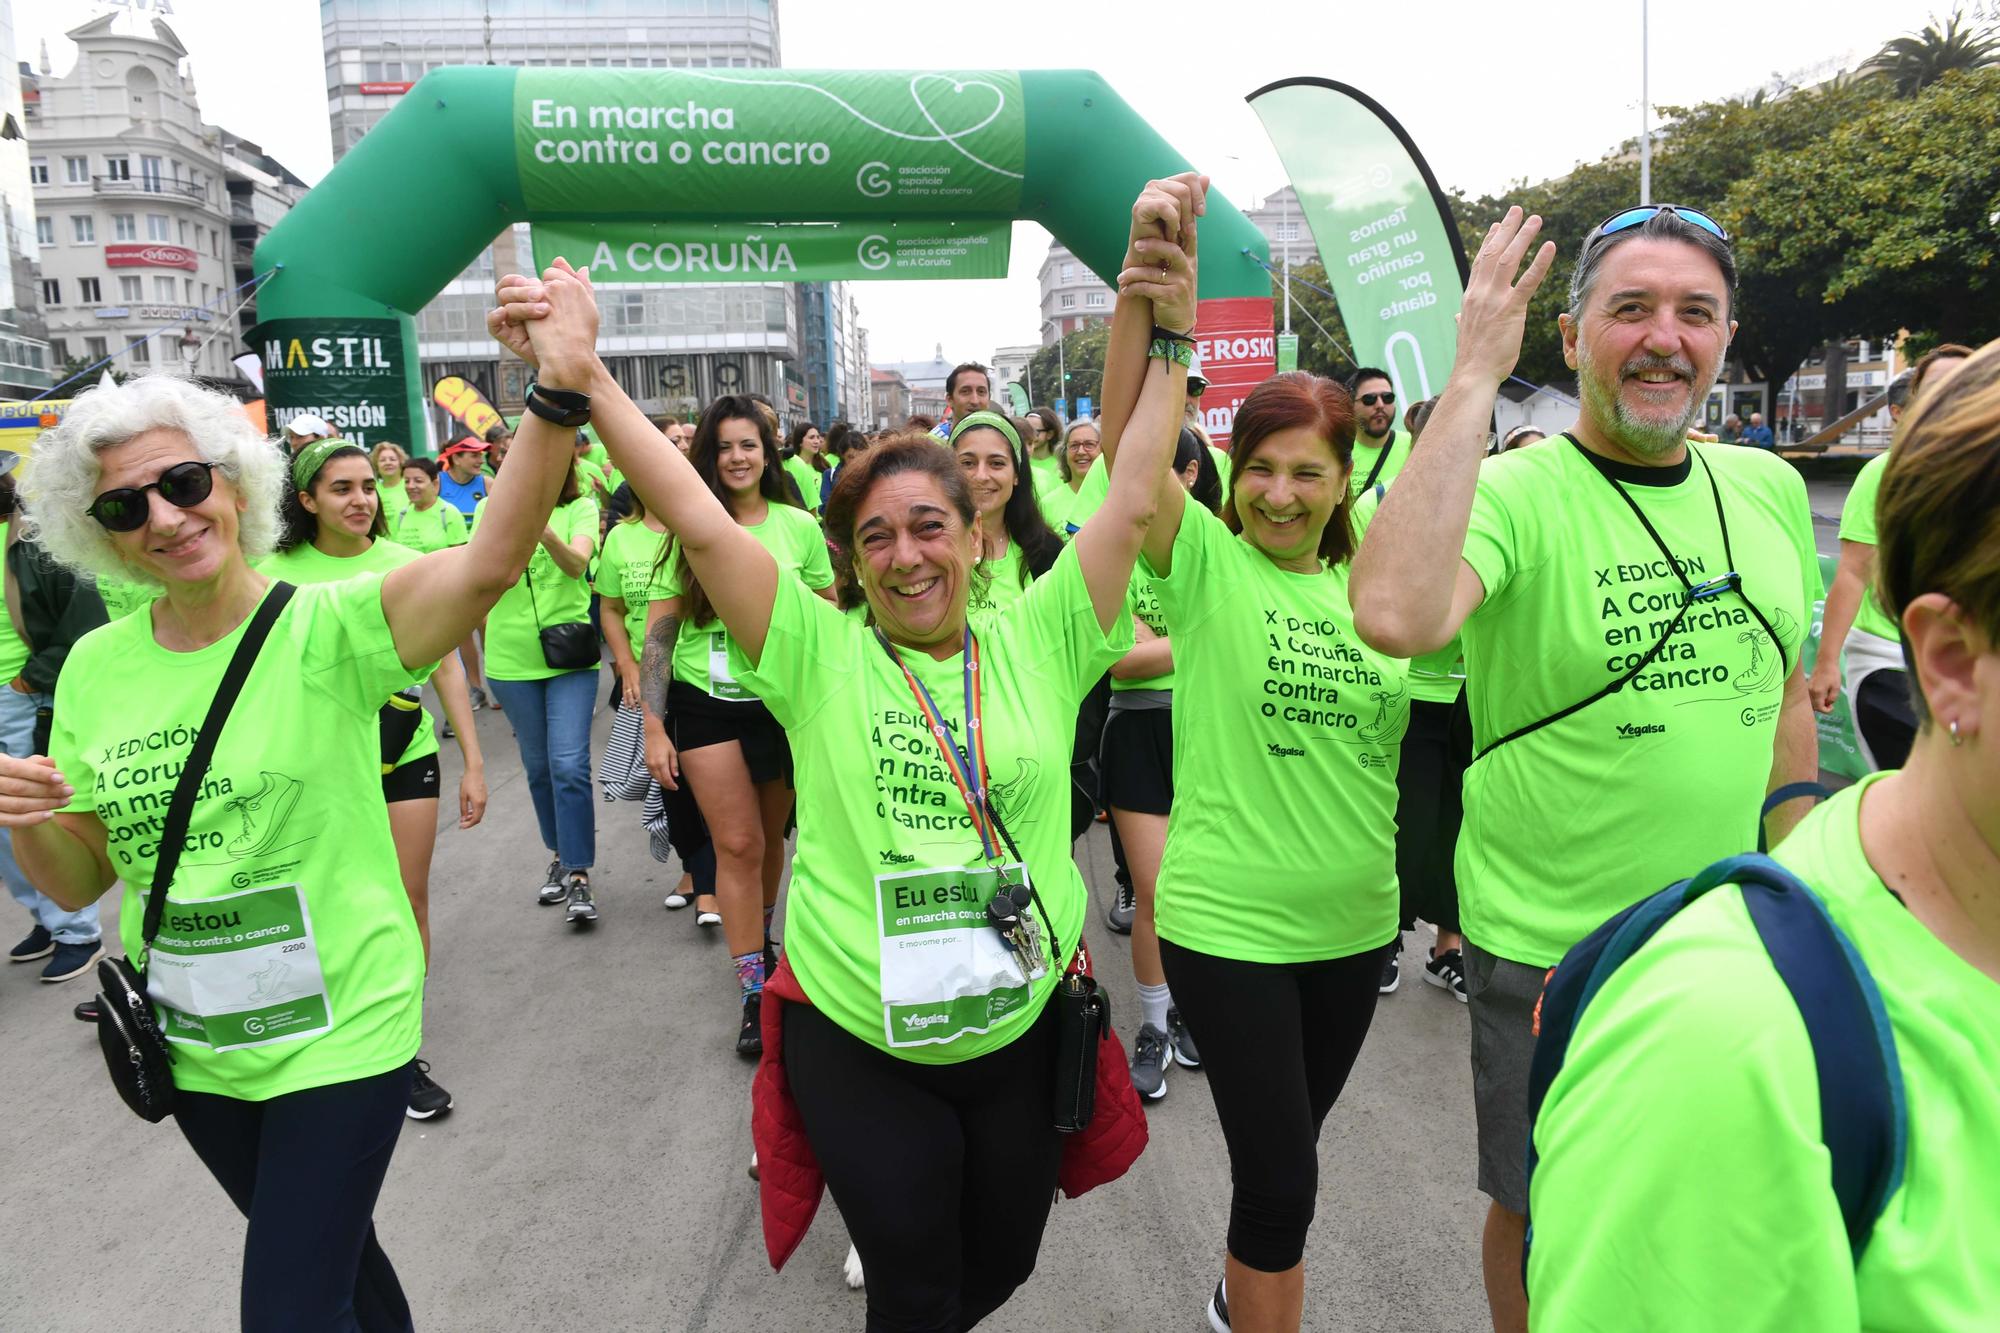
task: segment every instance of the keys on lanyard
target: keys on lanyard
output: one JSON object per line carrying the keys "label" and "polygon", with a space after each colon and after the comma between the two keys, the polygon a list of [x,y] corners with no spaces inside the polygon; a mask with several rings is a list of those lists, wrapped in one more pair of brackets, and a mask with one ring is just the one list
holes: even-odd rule
{"label": "keys on lanyard", "polygon": [[988,921],[1000,935],[1007,948],[1020,960],[1024,973],[1030,977],[1042,975],[1047,965],[1040,932],[1030,911],[1031,893],[1025,885],[1009,883],[1003,873],[1001,884],[986,908]]}

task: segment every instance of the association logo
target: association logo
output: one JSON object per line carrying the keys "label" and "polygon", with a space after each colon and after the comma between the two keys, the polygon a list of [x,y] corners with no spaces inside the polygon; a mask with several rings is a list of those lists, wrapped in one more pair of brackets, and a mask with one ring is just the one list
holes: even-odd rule
{"label": "association logo", "polygon": [[243,1028],[246,1034],[254,1036],[263,1035],[265,1031],[265,1023],[261,1018],[253,1016],[246,1018],[243,1022]]}
{"label": "association logo", "polygon": [[872,234],[862,239],[857,248],[857,261],[865,268],[871,271],[879,271],[889,266],[893,257],[888,244],[887,238],[879,234]]}
{"label": "association logo", "polygon": [[1668,728],[1662,723],[1639,724],[1626,723],[1618,725],[1617,732],[1622,739],[1636,739],[1650,735],[1664,734]]}
{"label": "association logo", "polygon": [[894,185],[888,164],[879,160],[873,160],[862,165],[856,175],[856,187],[859,193],[868,198],[880,198],[889,194]]}

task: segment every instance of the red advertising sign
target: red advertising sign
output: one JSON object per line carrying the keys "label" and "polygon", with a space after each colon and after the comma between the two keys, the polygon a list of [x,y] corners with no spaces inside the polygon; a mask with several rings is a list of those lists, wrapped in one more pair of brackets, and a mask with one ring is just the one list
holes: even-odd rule
{"label": "red advertising sign", "polygon": [[1236,297],[1201,300],[1197,306],[1196,345],[1207,387],[1200,404],[1202,425],[1217,445],[1228,449],[1236,411],[1252,388],[1275,373],[1276,355],[1272,299],[1268,297]]}
{"label": "red advertising sign", "polygon": [[154,243],[111,243],[104,247],[107,267],[165,267],[197,271],[199,266],[198,256],[193,250],[178,246]]}
{"label": "red advertising sign", "polygon": [[400,95],[408,92],[414,85],[410,82],[365,82],[359,85],[359,92],[364,95]]}

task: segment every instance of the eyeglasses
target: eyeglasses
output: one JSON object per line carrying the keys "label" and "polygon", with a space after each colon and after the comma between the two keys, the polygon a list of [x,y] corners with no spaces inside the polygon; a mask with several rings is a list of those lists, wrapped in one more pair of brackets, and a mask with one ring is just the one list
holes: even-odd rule
{"label": "eyeglasses", "polygon": [[1641,225],[1659,213],[1667,213],[1709,232],[1727,244],[1730,238],[1722,225],[1705,213],[1685,206],[1663,204],[1659,205],[1644,205],[1619,211],[1600,222],[1589,234],[1586,241],[1586,248],[1604,237]]}
{"label": "eyeglasses", "polygon": [[146,492],[157,490],[163,498],[182,509],[192,508],[206,500],[212,492],[214,463],[193,461],[177,464],[165,470],[155,482],[139,487],[118,488],[99,494],[85,512],[108,531],[128,533],[146,524],[151,508]]}
{"label": "eyeglasses", "polygon": [[1357,400],[1363,407],[1372,407],[1378,404],[1393,405],[1396,400],[1396,396],[1393,390],[1359,395]]}

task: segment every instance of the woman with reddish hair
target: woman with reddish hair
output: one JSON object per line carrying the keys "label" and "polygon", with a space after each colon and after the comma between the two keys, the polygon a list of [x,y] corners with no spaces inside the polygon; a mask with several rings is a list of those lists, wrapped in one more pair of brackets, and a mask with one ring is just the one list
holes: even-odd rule
{"label": "woman with reddish hair", "polygon": [[[1398,933],[1394,838],[1397,764],[1409,713],[1405,663],[1372,650],[1354,632],[1347,594],[1348,563],[1355,547],[1348,486],[1355,426],[1349,393],[1321,377],[1292,371],[1258,385],[1234,419],[1231,483],[1219,516],[1189,502],[1177,478],[1163,480],[1143,552],[1173,644],[1175,806],[1156,886],[1156,928],[1170,992],[1199,1049],[1230,1153],[1233,1189],[1226,1272],[1208,1308],[1211,1327],[1271,1329],[1298,1329],[1303,1312],[1303,1250],[1317,1195],[1317,1138],[1373,1020],[1381,951]],[[1109,461],[1147,364],[1146,319],[1115,324],[1106,364],[1105,458]]]}

